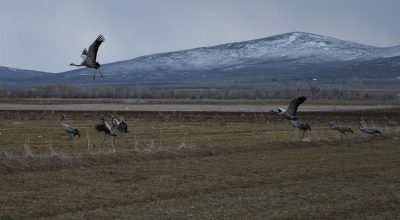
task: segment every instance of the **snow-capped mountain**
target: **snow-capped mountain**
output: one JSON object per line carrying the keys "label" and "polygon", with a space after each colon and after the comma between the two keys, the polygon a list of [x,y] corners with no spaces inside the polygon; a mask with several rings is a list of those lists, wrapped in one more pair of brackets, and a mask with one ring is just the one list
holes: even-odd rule
{"label": "snow-capped mountain", "polygon": [[[260,39],[219,45],[210,47],[204,47],[180,51],[155,54],[138,57],[130,60],[107,64],[102,66],[102,72],[113,75],[103,82],[117,83],[163,82],[174,82],[223,79],[233,77],[242,79],[247,77],[266,78],[272,77],[276,78],[282,75],[321,71],[327,68],[338,68],[350,63],[389,57],[400,56],[400,47],[390,47],[386,48],[370,46],[360,44],[314,34],[299,32],[293,32]],[[80,75],[90,74],[92,70],[83,69],[63,73],[64,77],[73,81]]]}
{"label": "snow-capped mountain", "polygon": [[[77,84],[111,84],[170,83],[196,83],[201,82],[205,83],[216,82],[254,82],[274,80],[292,80],[330,74],[330,79],[337,72],[351,65],[353,72],[343,77],[350,77],[352,73],[359,74],[358,70],[366,71],[362,68],[364,62],[380,59],[384,59],[377,63],[377,74],[379,74],[379,66],[390,58],[400,56],[400,46],[394,47],[377,47],[360,44],[314,34],[301,32],[293,32],[260,39],[219,45],[172,52],[161,53],[143,56],[129,60],[106,64],[102,65],[101,70],[106,77],[102,80],[92,80],[91,76],[93,69],[84,68],[56,74],[54,80],[65,81]],[[397,66],[392,72],[397,75]],[[390,62],[397,62],[396,59],[390,59]]]}

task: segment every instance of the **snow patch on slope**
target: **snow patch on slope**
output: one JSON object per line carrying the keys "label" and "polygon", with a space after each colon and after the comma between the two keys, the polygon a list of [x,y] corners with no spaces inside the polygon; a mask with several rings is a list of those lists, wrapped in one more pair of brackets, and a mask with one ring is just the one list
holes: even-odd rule
{"label": "snow patch on slope", "polygon": [[191,74],[202,71],[212,71],[216,69],[230,70],[241,69],[254,65],[262,65],[266,68],[270,68],[277,63],[283,63],[287,66],[321,64],[337,62],[359,61],[400,55],[400,48],[383,48],[359,44],[319,35],[301,32],[293,32],[254,40],[224,44],[210,47],[204,47],[180,51],[155,54],[139,57],[125,61],[103,65],[102,68],[106,72],[126,77],[143,77],[152,74],[156,77],[162,77],[170,75],[179,76]]}

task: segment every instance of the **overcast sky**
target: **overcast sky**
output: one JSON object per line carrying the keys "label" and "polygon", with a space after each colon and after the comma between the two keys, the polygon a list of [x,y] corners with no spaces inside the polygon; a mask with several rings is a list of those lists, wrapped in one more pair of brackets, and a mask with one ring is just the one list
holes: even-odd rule
{"label": "overcast sky", "polygon": [[67,65],[72,62],[81,62],[80,54],[84,47],[88,47],[99,34],[103,34],[107,41],[99,48],[98,63],[106,63],[130,59],[147,54],[179,50],[266,37],[272,35],[295,31],[309,32],[376,46],[391,46],[400,45],[400,30],[399,26],[400,16],[400,0],[336,0],[332,1],[312,0],[146,0],[8,0],[0,0],[0,66],[55,72],[67,71],[73,68]]}

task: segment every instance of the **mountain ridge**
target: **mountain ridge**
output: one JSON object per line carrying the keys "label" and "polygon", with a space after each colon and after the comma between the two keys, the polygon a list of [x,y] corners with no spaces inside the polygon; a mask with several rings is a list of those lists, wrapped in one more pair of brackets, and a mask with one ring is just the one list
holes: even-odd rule
{"label": "mountain ridge", "polygon": [[[267,81],[272,79],[293,80],[300,78],[304,75],[315,75],[314,78],[329,72],[334,75],[336,70],[349,66],[353,66],[357,63],[400,56],[400,46],[386,47],[379,47],[366,45],[315,34],[303,32],[290,32],[282,34],[246,41],[241,41],[205,47],[200,47],[184,50],[159,53],[140,56],[135,58],[101,65],[101,70],[106,76],[102,81],[94,81],[89,77],[81,76],[93,74],[93,69],[84,68],[57,73],[51,76],[48,82],[65,81],[75,84],[114,84],[169,83],[175,83],[211,82],[215,81],[231,83],[238,80],[253,81]],[[358,75],[357,68],[353,68],[353,72]],[[397,71],[390,69],[392,76]],[[391,59],[390,62],[398,62]]]}

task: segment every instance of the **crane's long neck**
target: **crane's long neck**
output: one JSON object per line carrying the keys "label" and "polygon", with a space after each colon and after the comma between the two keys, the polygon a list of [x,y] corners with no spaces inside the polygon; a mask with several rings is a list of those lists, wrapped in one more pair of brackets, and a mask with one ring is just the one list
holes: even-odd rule
{"label": "crane's long neck", "polygon": [[77,65],[79,64],[72,63],[69,65],[73,66],[77,66],[78,67],[83,66],[81,64]]}

